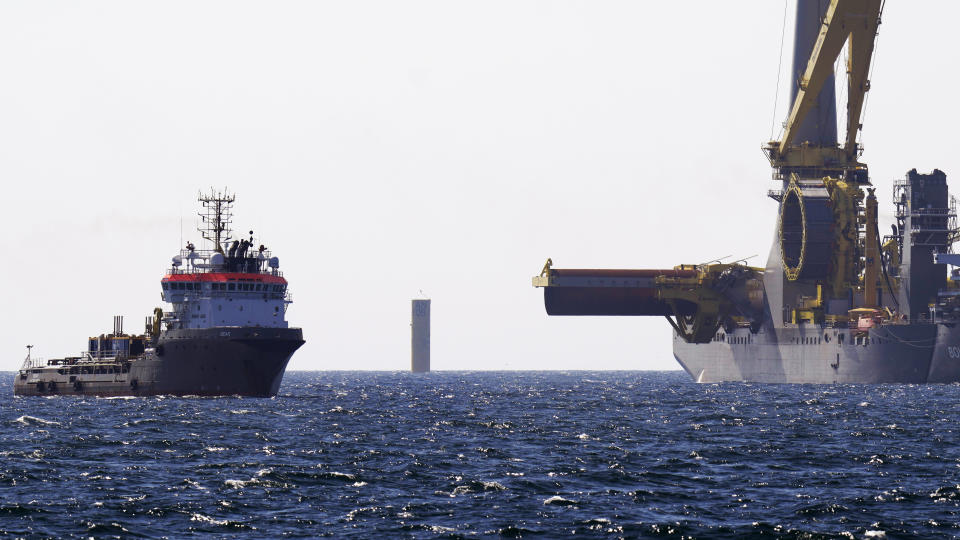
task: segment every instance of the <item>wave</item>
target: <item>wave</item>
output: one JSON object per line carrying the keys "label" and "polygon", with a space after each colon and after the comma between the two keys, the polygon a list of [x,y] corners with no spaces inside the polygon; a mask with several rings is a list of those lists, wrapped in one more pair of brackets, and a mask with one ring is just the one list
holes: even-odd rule
{"label": "wave", "polygon": [[0,391],[3,447],[0,451],[0,536],[67,537],[116,523],[128,529],[97,529],[83,536],[162,537],[179,529],[181,536],[239,537],[239,529],[256,529],[256,536],[407,537],[540,536],[840,538],[954,537],[960,529],[954,514],[960,497],[960,455],[951,425],[960,401],[960,386],[874,386],[696,385],[681,374],[660,377],[630,373],[590,375],[608,381],[593,389],[580,374],[479,374],[449,376],[437,371],[428,383],[405,375],[318,373],[292,376],[310,399],[284,394],[274,400],[154,398],[131,401],[57,399],[17,401]]}
{"label": "wave", "polygon": [[14,420],[13,423],[18,423],[27,426],[61,426],[62,424],[56,421],[48,420],[41,418],[27,415],[23,415]]}

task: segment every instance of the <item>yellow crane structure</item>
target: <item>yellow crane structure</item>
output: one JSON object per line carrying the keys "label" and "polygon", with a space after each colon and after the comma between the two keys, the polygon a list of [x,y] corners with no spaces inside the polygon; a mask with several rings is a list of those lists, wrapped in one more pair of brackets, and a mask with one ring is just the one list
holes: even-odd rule
{"label": "yellow crane structure", "polygon": [[[792,73],[794,82],[789,112],[781,138],[762,145],[781,189],[768,192],[779,204],[775,238],[764,268],[747,267],[744,260],[725,265],[721,261],[656,270],[563,269],[548,263],[532,283],[544,289],[544,304],[549,315],[629,315],[666,316],[673,329],[673,356],[696,382],[746,381],[786,383],[950,383],[960,381],[960,286],[960,254],[952,252],[953,242],[960,237],[955,203],[950,196],[945,172],[937,169],[926,175],[913,169],[892,185],[895,210],[891,236],[880,239],[877,198],[857,142],[884,0],[798,0]],[[834,65],[846,48],[846,132],[838,138]],[[956,266],[954,282],[947,282],[947,264]]]}
{"label": "yellow crane structure", "polygon": [[[806,66],[797,82],[797,89],[781,140],[768,142],[764,148],[777,178],[785,183],[775,197],[781,204],[778,231],[783,283],[765,292],[764,269],[735,264],[680,265],[672,271],[646,270],[632,294],[612,292],[637,277],[640,271],[554,270],[550,260],[533,284],[544,289],[548,314],[666,315],[677,334],[691,344],[713,341],[720,327],[730,331],[741,325],[757,331],[764,316],[764,294],[781,296],[777,303],[790,307],[790,314],[776,315],[778,323],[822,323],[825,319],[824,302],[849,296],[851,290],[871,289],[866,298],[871,307],[877,305],[876,283],[881,254],[876,239],[864,240],[876,230],[876,204],[871,192],[872,211],[863,213],[864,193],[860,186],[869,183],[867,166],[859,162],[860,149],[857,142],[865,96],[870,87],[869,72],[883,0],[832,0],[827,7]],[[819,94],[828,80],[832,85],[835,62],[846,45],[847,54],[847,115],[845,140],[841,146],[834,137],[802,141],[802,123],[817,105]]]}
{"label": "yellow crane structure", "polygon": [[[870,87],[869,70],[882,9],[882,0],[832,0],[829,5],[807,66],[798,83],[799,89],[795,98],[780,141],[771,141],[766,148],[772,166],[778,169],[791,168],[839,170],[860,169],[858,145],[856,139],[861,127],[860,120],[866,94]],[[846,137],[843,146],[828,147],[812,145],[803,141],[795,141],[801,123],[807,116],[825,83],[833,73],[835,62],[842,50],[847,44],[847,110]]]}
{"label": "yellow crane structure", "polygon": [[[817,301],[810,303],[813,285],[825,287],[829,298],[844,298],[852,288],[865,292],[864,304],[873,307],[878,306],[877,291],[880,257],[878,249],[876,200],[872,193],[868,198],[859,186],[870,183],[867,166],[859,161],[861,150],[857,142],[866,95],[870,88],[869,72],[883,5],[883,0],[832,0],[827,8],[805,69],[797,82],[797,90],[781,139],[767,143],[766,152],[777,177],[787,183],[781,195],[781,208],[778,229],[784,275],[789,282],[800,282],[793,288],[801,290],[807,281],[804,299],[798,303],[818,314],[823,299],[819,290],[816,295]],[[832,80],[835,64],[845,45],[847,50],[846,68],[847,76],[846,130],[843,145],[798,140],[801,126],[815,105],[825,83]],[[863,201],[867,198],[869,208],[864,212]]]}

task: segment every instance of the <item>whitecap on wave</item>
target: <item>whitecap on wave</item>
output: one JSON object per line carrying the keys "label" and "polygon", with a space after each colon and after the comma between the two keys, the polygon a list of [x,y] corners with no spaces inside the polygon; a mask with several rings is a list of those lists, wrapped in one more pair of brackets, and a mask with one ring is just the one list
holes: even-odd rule
{"label": "whitecap on wave", "polygon": [[274,469],[268,468],[258,470],[254,476],[248,480],[244,480],[228,479],[223,482],[226,486],[231,488],[240,489],[248,485],[255,485],[261,483],[260,478],[272,472]]}
{"label": "whitecap on wave", "polygon": [[191,521],[206,523],[222,526],[228,524],[228,520],[217,520],[211,517],[199,513],[195,513],[191,515]]}
{"label": "whitecap on wave", "polygon": [[29,426],[44,425],[48,425],[59,426],[62,424],[59,422],[53,421],[27,415],[23,415],[14,420],[13,422]]}

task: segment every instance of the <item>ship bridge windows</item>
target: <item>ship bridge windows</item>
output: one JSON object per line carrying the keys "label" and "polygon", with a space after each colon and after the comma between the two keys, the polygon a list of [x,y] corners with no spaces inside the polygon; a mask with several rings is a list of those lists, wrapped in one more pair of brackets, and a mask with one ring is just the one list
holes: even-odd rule
{"label": "ship bridge windows", "polygon": [[181,291],[228,292],[244,292],[271,293],[271,296],[282,295],[286,292],[286,285],[257,282],[200,282],[171,281],[160,283],[164,292],[170,291],[177,292]]}
{"label": "ship bridge windows", "polygon": [[[162,282],[162,289],[165,291],[195,291],[210,290],[211,285],[198,282]],[[216,284],[214,284],[212,288],[216,289]]]}

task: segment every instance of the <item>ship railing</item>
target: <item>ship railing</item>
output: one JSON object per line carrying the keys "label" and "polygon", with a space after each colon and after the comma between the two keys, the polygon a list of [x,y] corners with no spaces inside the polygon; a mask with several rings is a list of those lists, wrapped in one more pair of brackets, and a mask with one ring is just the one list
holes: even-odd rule
{"label": "ship railing", "polygon": [[[220,253],[225,259],[228,258],[228,252],[220,252],[213,250],[193,250],[181,249],[179,255],[182,264],[187,267],[209,268],[209,261],[215,254]],[[235,259],[242,260],[255,260],[268,261],[273,257],[272,250],[266,249],[262,252],[256,249],[250,249],[241,257],[239,256]]]}
{"label": "ship railing", "polygon": [[115,362],[126,359],[130,354],[126,351],[103,351],[93,354],[85,350],[78,359],[82,363],[108,363]]}
{"label": "ship railing", "polygon": [[20,369],[21,372],[48,367],[66,367],[81,366],[101,364],[118,364],[128,360],[129,356],[123,353],[117,354],[92,355],[86,351],[82,351],[79,356],[74,356],[48,360],[41,358],[34,357],[25,359],[23,364]]}
{"label": "ship railing", "polygon": [[[188,269],[182,268],[172,267],[165,272],[162,277],[166,277],[172,275],[198,275],[212,273],[224,273],[225,269],[219,268],[215,269],[211,268],[204,268],[204,269],[193,267]],[[269,268],[254,272],[235,272],[238,273],[253,275],[267,275],[279,277],[283,277],[283,272],[277,269],[272,269]]]}
{"label": "ship railing", "polygon": [[948,208],[913,208],[909,210],[909,214],[916,216],[923,216],[927,215],[940,216],[946,216],[955,215],[955,212]]}
{"label": "ship railing", "polygon": [[[180,249],[180,256],[184,263],[190,260],[196,260],[202,262],[208,262],[209,260],[214,254],[219,253],[225,257],[227,256],[227,252],[219,252],[215,250],[201,249],[190,250],[184,249]],[[261,252],[265,259],[268,259],[273,256],[271,250],[267,249],[262,252],[257,249],[248,249],[243,258],[256,258]]]}
{"label": "ship railing", "polygon": [[45,367],[47,363],[45,359],[36,357],[27,357],[24,361],[20,369],[22,371],[26,371],[32,369]]}

